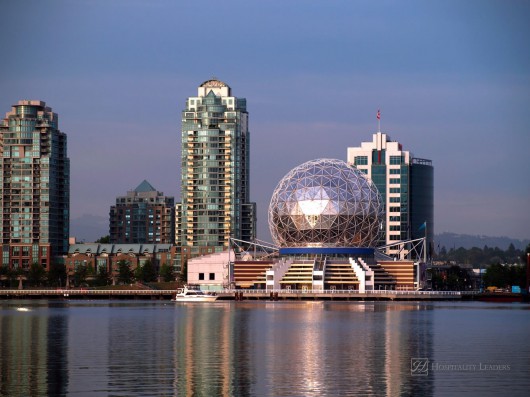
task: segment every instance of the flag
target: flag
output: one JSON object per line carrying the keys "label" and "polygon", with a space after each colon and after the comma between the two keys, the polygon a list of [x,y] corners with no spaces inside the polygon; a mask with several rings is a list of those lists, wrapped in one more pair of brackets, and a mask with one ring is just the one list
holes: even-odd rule
{"label": "flag", "polygon": [[380,115],[380,111],[378,108],[377,115],[378,116],[376,116],[378,120],[380,120],[381,114]]}
{"label": "flag", "polygon": [[420,231],[426,228],[427,224],[426,226],[426,220],[419,228],[418,230]]}

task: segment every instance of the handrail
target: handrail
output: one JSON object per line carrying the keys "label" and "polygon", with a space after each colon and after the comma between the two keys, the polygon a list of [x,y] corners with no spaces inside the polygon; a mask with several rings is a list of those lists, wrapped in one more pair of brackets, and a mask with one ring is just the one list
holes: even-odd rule
{"label": "handrail", "polygon": [[[215,292],[222,294],[233,294],[237,292],[247,294],[268,294],[272,293],[293,294],[335,294],[368,295],[424,295],[428,296],[439,295],[455,296],[480,294],[481,292],[477,290],[469,291],[428,291],[406,290],[366,290],[364,293],[357,290],[331,290],[309,289],[224,289]],[[114,290],[92,289],[0,289],[0,295],[4,294],[21,295],[57,295],[61,294],[78,295],[131,295],[135,294],[140,295],[165,295],[174,294],[177,290]]]}
{"label": "handrail", "polygon": [[136,294],[153,295],[161,295],[172,294],[176,292],[176,290],[116,290],[90,289],[16,289],[0,289],[0,294],[29,295],[56,295],[61,294],[84,295],[103,295],[107,294],[126,295]]}
{"label": "handrail", "polygon": [[453,295],[451,296],[466,294],[475,294],[480,292],[478,291],[427,291],[405,290],[368,290],[364,292],[360,292],[357,290],[314,290],[304,289],[300,290],[294,289],[276,289],[272,290],[254,289],[226,289],[218,292],[223,293],[230,293],[241,292],[245,294],[263,294],[274,293],[297,294],[337,294],[380,295],[388,294],[397,295]]}

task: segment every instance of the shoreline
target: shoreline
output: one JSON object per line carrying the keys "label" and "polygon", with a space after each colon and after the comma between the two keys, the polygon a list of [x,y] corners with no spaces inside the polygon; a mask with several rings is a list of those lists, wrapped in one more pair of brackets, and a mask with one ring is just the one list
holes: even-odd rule
{"label": "shoreline", "polygon": [[[322,291],[286,290],[267,291],[263,290],[225,290],[216,292],[218,297],[217,301],[478,301],[502,303],[521,302],[528,302],[528,297],[521,294],[503,293],[488,294],[471,291],[431,291],[381,290],[364,292],[332,290]],[[43,289],[13,290],[0,290],[0,300],[25,299],[47,299],[54,300],[58,299],[85,300],[166,300],[170,301],[176,292],[175,290],[125,290],[67,289],[47,290]]]}

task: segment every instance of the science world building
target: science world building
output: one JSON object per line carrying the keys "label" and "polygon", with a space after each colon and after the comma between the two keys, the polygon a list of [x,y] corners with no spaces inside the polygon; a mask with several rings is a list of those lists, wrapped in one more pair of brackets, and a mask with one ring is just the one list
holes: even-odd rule
{"label": "science world building", "polygon": [[355,168],[342,161],[333,159],[320,159],[307,162],[291,170],[279,183],[273,193],[268,212],[269,226],[274,243],[283,248],[290,247],[319,248],[329,247],[373,247],[379,236],[384,213],[380,195],[374,184]]}
{"label": "science world building", "polygon": [[[334,159],[317,159],[302,164],[288,172],[280,181],[272,195],[268,215],[269,226],[274,242],[279,248],[276,256],[264,256],[260,258],[247,253],[236,258],[235,253],[229,252],[229,265],[223,279],[229,281],[230,287],[275,290],[355,290],[361,292],[379,289],[417,289],[416,264],[411,260],[396,260],[378,253],[376,246],[381,238],[385,216],[383,201],[377,187],[363,172],[343,161]],[[187,263],[196,274],[204,259],[198,258]],[[197,280],[206,280],[204,274]]]}

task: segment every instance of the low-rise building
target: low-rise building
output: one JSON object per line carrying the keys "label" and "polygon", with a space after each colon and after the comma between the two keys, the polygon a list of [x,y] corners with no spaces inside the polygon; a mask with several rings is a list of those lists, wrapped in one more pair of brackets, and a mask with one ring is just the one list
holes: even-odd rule
{"label": "low-rise building", "polygon": [[68,253],[65,257],[65,264],[67,273],[69,277],[74,275],[79,266],[85,266],[91,269],[91,273],[95,275],[102,269],[106,270],[113,282],[116,283],[119,272],[119,261],[127,261],[132,271],[149,261],[154,265],[158,273],[162,265],[166,264],[172,266],[176,274],[181,273],[180,263],[174,261],[175,255],[176,247],[170,244],[74,244],[70,246]]}

